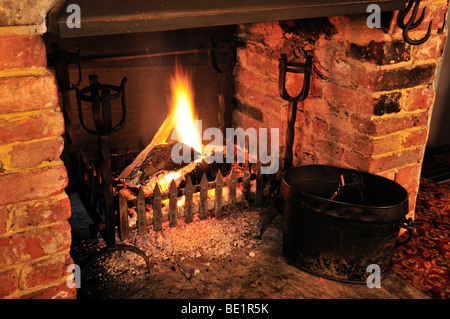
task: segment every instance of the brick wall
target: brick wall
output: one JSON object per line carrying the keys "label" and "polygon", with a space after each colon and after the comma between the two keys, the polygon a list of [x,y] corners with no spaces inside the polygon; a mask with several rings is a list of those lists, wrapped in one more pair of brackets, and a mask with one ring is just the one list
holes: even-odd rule
{"label": "brick wall", "polygon": [[68,289],[66,282],[68,275],[66,267],[73,262],[70,256],[71,232],[68,222],[71,213],[69,200],[64,190],[68,182],[66,169],[59,157],[63,148],[64,120],[58,104],[58,92],[54,76],[46,67],[46,52],[41,34],[43,21],[41,12],[45,9],[46,1],[37,1],[33,7],[14,10],[16,4],[20,8],[21,1],[11,1],[4,5],[0,5],[0,283],[0,298],[75,298],[75,289]]}
{"label": "brick wall", "polygon": [[[422,25],[409,33],[412,38],[419,38],[423,36],[430,20],[433,19],[431,37],[424,45],[410,46],[404,42],[399,28],[394,21],[389,32],[368,28],[366,24],[367,15],[361,15],[245,25],[240,25],[239,36],[246,43],[246,47],[238,50],[238,61],[235,71],[236,90],[233,123],[234,127],[280,127],[280,154],[283,159],[287,118],[287,102],[281,99],[278,92],[278,61],[281,53],[287,54],[289,61],[303,62],[304,51],[311,51],[314,55],[311,88],[308,98],[298,104],[294,146],[294,166],[305,164],[325,164],[352,168],[377,174],[393,179],[405,187],[410,195],[410,215],[413,215],[432,108],[434,102],[436,75],[446,39],[447,30],[445,24],[448,1],[422,1],[421,7],[427,6],[426,17]],[[291,73],[288,77],[288,90],[293,95],[299,91],[295,78]]]}

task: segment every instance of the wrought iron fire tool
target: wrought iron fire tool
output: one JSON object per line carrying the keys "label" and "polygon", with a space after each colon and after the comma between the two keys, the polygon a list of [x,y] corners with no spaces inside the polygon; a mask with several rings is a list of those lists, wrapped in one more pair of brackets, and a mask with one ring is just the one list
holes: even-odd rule
{"label": "wrought iron fire tool", "polygon": [[[100,167],[100,183],[104,204],[105,228],[105,238],[106,246],[92,256],[84,267],[86,270],[94,260],[110,252],[119,251],[127,251],[135,253],[142,257],[146,264],[148,272],[150,273],[151,264],[147,255],[141,250],[131,245],[115,243],[115,218],[114,203],[112,184],[112,174],[110,164],[110,135],[118,130],[124,125],[126,118],[126,110],[125,85],[127,81],[126,77],[123,78],[120,86],[99,84],[97,75],[89,75],[90,86],[80,90],[76,89],[80,123],[88,133],[98,136],[98,152]],[[91,103],[95,129],[91,129],[85,124],[82,107],[82,101],[86,101]],[[111,102],[121,97],[122,116],[118,124],[114,126],[112,125]],[[111,94],[111,91],[116,92]]]}
{"label": "wrought iron fire tool", "polygon": [[[403,29],[402,35],[404,39],[408,44],[413,45],[419,45],[425,43],[431,35],[431,28],[433,19],[430,21],[426,35],[421,39],[415,40],[410,38],[408,34],[409,30],[413,29],[419,26],[422,22],[424,18],[426,7],[422,10],[420,17],[415,21],[420,4],[421,0],[410,0],[405,8],[399,12],[397,19],[397,25]],[[410,11],[413,6],[412,14],[409,19],[406,23],[404,22],[407,15]]]}
{"label": "wrought iron fire tool", "polygon": [[[232,72],[236,61],[236,44],[226,44],[223,48],[219,48],[213,36],[207,47],[208,56],[208,60],[210,68],[215,71],[218,75],[218,90],[219,110],[218,115],[219,127],[223,132],[225,129],[227,124],[227,120],[225,119],[226,113],[226,108],[224,94],[224,84],[226,76]],[[226,49],[227,53],[226,60],[227,65],[224,69],[220,68],[217,60],[216,51],[219,49]]]}
{"label": "wrought iron fire tool", "polygon": [[[112,175],[110,164],[110,135],[120,129],[123,125],[126,119],[126,108],[125,91],[126,77],[122,78],[121,86],[99,84],[97,75],[89,75],[90,86],[80,90],[76,89],[76,93],[78,105],[79,120],[83,128],[90,134],[98,136],[98,151],[100,170],[100,185],[104,203],[105,228],[105,240],[107,245],[115,245],[115,218],[113,202]],[[117,125],[112,126],[111,105],[111,101],[121,97],[122,111],[122,115],[121,119]],[[92,106],[92,111],[95,129],[91,129],[85,124],[82,106],[82,101],[90,102]],[[111,94],[111,91],[116,92]]]}
{"label": "wrought iron fire tool", "polygon": [[[79,54],[80,48],[77,48],[76,53],[68,52],[65,50],[59,48],[58,44],[54,43],[51,46],[52,50],[47,55],[48,66],[53,66],[55,70],[55,74],[58,86],[58,91],[61,92],[61,110],[64,117],[65,127],[64,141],[65,143],[64,152],[67,152],[67,160],[64,153],[62,157],[68,168],[69,184],[66,190],[70,193],[82,184],[78,181],[79,175],[77,171],[76,148],[76,143],[72,125],[72,110],[70,100],[70,91],[78,87],[81,81],[81,73],[80,58]],[[76,84],[71,84],[69,70],[69,64],[76,63],[78,67],[78,80]]]}
{"label": "wrought iron fire tool", "polygon": [[[293,157],[294,128],[295,124],[297,109],[297,103],[306,99],[308,95],[310,86],[310,78],[312,67],[312,56],[308,54],[306,56],[305,63],[287,62],[287,54],[282,54],[279,60],[279,95],[285,100],[289,102],[287,120],[286,142],[286,146],[284,166],[284,170],[292,167]],[[303,85],[299,94],[293,97],[286,90],[286,73],[304,73]]]}

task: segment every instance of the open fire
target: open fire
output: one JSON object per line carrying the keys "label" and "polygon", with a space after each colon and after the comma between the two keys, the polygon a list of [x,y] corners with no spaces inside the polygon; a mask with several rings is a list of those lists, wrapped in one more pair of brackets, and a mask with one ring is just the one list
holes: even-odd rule
{"label": "open fire", "polygon": [[[205,148],[202,144],[201,129],[197,123],[194,104],[194,92],[190,75],[177,66],[175,73],[171,80],[170,113],[161,126],[150,144],[140,153],[132,164],[123,171],[119,177],[123,183],[119,192],[120,210],[121,239],[126,240],[129,229],[138,228],[139,234],[144,234],[146,226],[153,225],[153,230],[161,230],[163,222],[168,221],[170,227],[176,226],[178,217],[184,217],[186,223],[192,222],[192,215],[198,213],[200,219],[206,219],[208,211],[214,211],[215,216],[220,215],[224,206],[233,211],[236,203],[250,200],[257,197],[260,204],[264,192],[263,185],[264,181],[259,170],[260,165],[252,167],[246,163],[226,163],[226,149],[222,148],[219,163],[213,163],[206,161]],[[178,163],[173,159],[174,150],[196,154],[195,161]],[[218,156],[213,152],[221,149],[215,148],[209,153]],[[176,149],[180,144],[182,149]],[[167,141],[170,137],[173,141]]]}
{"label": "open fire", "polygon": [[171,81],[171,92],[172,96],[171,101],[173,115],[175,118],[175,129],[179,141],[191,147],[197,152],[202,153],[202,147],[201,132],[199,132],[199,128],[195,125],[194,110],[194,92],[191,80],[188,73],[184,72],[180,67],[176,67],[175,74]]}

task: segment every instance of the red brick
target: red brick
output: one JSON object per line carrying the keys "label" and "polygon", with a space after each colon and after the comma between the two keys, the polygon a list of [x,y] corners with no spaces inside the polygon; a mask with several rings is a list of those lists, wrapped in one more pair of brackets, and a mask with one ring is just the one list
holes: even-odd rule
{"label": "red brick", "polygon": [[436,63],[429,63],[431,64],[419,65],[412,68],[406,68],[400,64],[397,68],[381,70],[378,74],[377,79],[375,84],[374,82],[373,89],[376,91],[389,91],[398,89],[402,89],[412,87],[420,85],[426,85],[432,83],[435,77]]}
{"label": "red brick", "polygon": [[45,45],[42,36],[38,35],[34,35],[32,36],[12,36],[0,37],[0,69],[20,68],[39,67],[45,67],[47,63]]}
{"label": "red brick", "polygon": [[0,299],[1,299],[15,292],[18,288],[18,277],[16,271],[15,269],[0,273],[0,283],[1,281],[0,290]]}
{"label": "red brick", "polygon": [[395,176],[395,181],[400,184],[402,185],[406,185],[417,182],[420,177],[421,169],[421,164],[419,163],[415,163],[415,164],[408,166],[399,169]]}
{"label": "red brick", "polygon": [[53,225],[45,228],[43,233],[40,228],[36,228],[36,235],[40,239],[40,243],[43,251],[46,254],[51,254],[70,249],[71,243],[71,229],[70,225],[67,220]]}
{"label": "red brick", "polygon": [[6,208],[8,207],[4,207],[0,208],[0,235],[4,234],[7,230],[7,223],[10,217],[9,217],[10,215],[9,210]]}
{"label": "red brick", "polygon": [[[342,106],[352,111],[356,112],[360,114],[373,114],[373,110],[375,102],[372,96],[372,91],[363,88],[351,89],[342,87],[340,88],[336,88],[331,91],[324,90],[324,94],[330,103],[336,104],[338,106]],[[334,85],[330,83],[331,86],[336,86]]]}
{"label": "red brick", "polygon": [[324,85],[328,84],[329,82],[325,80],[323,80],[318,76],[314,73],[312,75],[311,73],[310,84],[309,97],[320,98],[324,97],[323,89]]}
{"label": "red brick", "polygon": [[384,32],[380,29],[376,28],[369,28],[366,26],[368,14],[361,14],[359,15],[355,15],[337,16],[329,17],[329,19],[336,27],[340,31],[339,35],[346,39],[351,39],[353,43],[356,43],[360,45],[366,45],[371,41],[375,41],[379,42],[383,41],[386,37]]}
{"label": "red brick", "polygon": [[356,151],[366,156],[373,156],[391,152],[394,151],[399,150],[400,144],[400,136],[396,134],[384,136],[381,138],[374,139],[368,135],[364,135],[353,133],[347,133],[348,137],[347,138],[350,142],[349,146],[350,146]]}
{"label": "red brick", "polygon": [[416,204],[416,199],[419,187],[419,181],[414,181],[410,183],[402,186],[407,190],[409,198],[409,212],[414,211]]}
{"label": "red brick", "polygon": [[0,144],[4,144],[8,143],[30,141],[30,140],[54,136],[63,134],[64,130],[64,121],[62,113],[59,111],[46,111],[28,117],[8,119],[0,119]]}
{"label": "red brick", "polygon": [[355,113],[350,116],[350,119],[353,129],[357,130],[359,133],[366,134],[372,136],[376,136],[376,128],[375,121],[370,119],[369,116],[363,115],[362,115]]}
{"label": "red brick", "polygon": [[42,140],[34,141],[27,143],[22,143],[14,145],[11,154],[11,167],[17,169],[32,168],[37,166],[44,162],[50,162],[58,160],[61,153],[64,147],[64,139],[59,136],[49,140]]}
{"label": "red brick", "polygon": [[407,104],[405,108],[406,111],[414,111],[420,109],[425,109],[423,110],[430,108],[433,104],[435,93],[433,89],[425,88],[423,89],[413,89],[409,90],[407,97]]}
{"label": "red brick", "polygon": [[248,100],[246,99],[251,99],[251,98],[250,94],[247,93],[249,89],[249,88],[245,83],[236,81],[235,84],[235,98],[242,99],[242,102],[246,102]]}
{"label": "red brick", "polygon": [[49,75],[45,76],[30,76],[6,78],[0,78],[0,114],[28,111],[50,108],[57,108],[59,102],[57,88],[55,79],[53,75]]}
{"label": "red brick", "polygon": [[[39,254],[32,256],[27,252],[32,246],[38,247],[38,240],[29,240],[25,237],[25,233],[19,233],[21,234],[16,234],[6,237],[0,238],[0,268],[10,266],[14,264],[30,260],[31,258],[35,258],[40,256],[43,254]],[[33,248],[32,251],[36,251]]]}
{"label": "red brick", "polygon": [[374,114],[380,116],[385,114],[398,113],[401,109],[400,99],[402,95],[400,92],[392,92],[387,94],[383,94],[379,97],[376,100],[373,111]]}
{"label": "red brick", "polygon": [[386,153],[388,153],[394,151],[399,150],[400,146],[400,135],[398,134],[392,134],[390,135],[384,136],[380,139],[373,140],[373,147],[371,156],[372,155],[380,155]]}
{"label": "red brick", "polygon": [[[253,52],[251,49],[245,50],[246,54],[245,65],[242,65],[242,67],[249,71],[251,71],[262,76],[267,76],[276,80],[278,80],[279,71],[278,66],[279,62],[265,55]],[[286,78],[289,80],[289,77]]]}
{"label": "red brick", "polygon": [[316,134],[320,136],[325,137],[328,135],[329,126],[327,122],[317,117],[316,116],[314,120],[312,123],[312,134]]}
{"label": "red brick", "polygon": [[343,143],[348,147],[359,153],[363,156],[369,157],[399,150],[400,146],[400,135],[396,134],[384,136],[382,138],[376,139],[368,135],[342,131],[338,135],[336,130],[333,130],[334,134],[330,135],[330,139]]}
{"label": "red brick", "polygon": [[359,170],[364,171],[368,171],[369,167],[369,158],[354,150],[350,150],[352,151],[347,152],[345,158],[345,166],[348,167]]}
{"label": "red brick", "polygon": [[439,58],[443,55],[444,47],[446,36],[445,34],[437,34],[439,35],[434,35],[429,38],[424,44],[414,47],[414,58],[417,60],[423,60]]}
{"label": "red brick", "polygon": [[317,151],[318,155],[319,161],[322,161],[322,159],[329,158],[335,160],[341,161],[345,153],[344,148],[340,145],[332,142],[328,140],[326,136],[321,136],[323,137],[319,138],[317,142],[319,151]]}
{"label": "red brick", "polygon": [[29,226],[40,226],[66,220],[71,216],[70,200],[66,195],[61,199],[58,194],[55,198],[46,199],[44,200],[34,201],[16,205],[11,209],[14,214],[14,224],[12,230],[17,231]]}
{"label": "red brick", "polygon": [[402,144],[403,147],[406,148],[414,146],[420,146],[425,144],[427,140],[428,135],[428,131],[427,127],[417,131],[413,131],[408,134],[405,138]]}
{"label": "red brick", "polygon": [[65,282],[58,285],[47,287],[37,291],[24,295],[19,298],[23,299],[72,299],[76,298],[76,288],[69,288]]}
{"label": "red brick", "polygon": [[49,254],[53,254],[70,248],[71,242],[71,233],[70,226],[67,221],[54,224],[51,226],[31,229],[28,231],[16,233],[8,237],[0,238],[0,268],[10,266],[15,264],[32,260]]}
{"label": "red brick", "polygon": [[61,280],[63,278],[68,277],[69,273],[66,270],[67,266],[73,262],[69,254],[68,253],[63,255],[52,255],[48,258],[34,262],[25,266],[20,273],[19,285],[20,289],[24,290],[35,287],[41,285],[48,284],[55,281]]}
{"label": "red brick", "polygon": [[428,117],[428,113],[425,111],[418,113],[407,113],[396,115],[391,115],[387,117],[378,117],[371,119],[366,116],[366,117],[355,114],[352,115],[352,119],[353,127],[360,132],[365,134],[377,136],[390,134],[396,132],[411,128],[416,127],[427,125]]}
{"label": "red brick", "polygon": [[354,43],[350,43],[350,47],[348,55],[353,58],[362,61],[366,61],[380,65],[395,63],[406,61],[410,60],[410,46],[403,41],[393,41],[377,42],[372,40],[367,44],[362,45],[358,45]]}
{"label": "red brick", "polygon": [[20,173],[10,174],[2,176],[0,183],[2,191],[0,193],[0,206],[36,199],[45,198],[62,192],[68,183],[67,172],[63,164],[52,167],[39,169],[25,173]]}
{"label": "red brick", "polygon": [[236,93],[235,106],[239,106],[239,104],[246,104],[255,108],[256,108],[262,112],[261,116],[257,117],[253,117],[260,120],[267,114],[271,116],[280,116],[280,111],[283,107],[283,103],[279,100],[275,100],[272,96],[268,96],[262,93],[256,88],[248,86],[240,82],[236,82]]}
{"label": "red brick", "polygon": [[260,75],[247,70],[242,69],[241,67],[237,66],[235,70],[236,81],[244,84],[249,87],[253,87],[257,89],[262,93],[274,97],[278,97],[279,95],[278,86],[278,82],[269,80],[269,77],[264,77]]}
{"label": "red brick", "polygon": [[332,114],[332,109],[330,104],[326,99],[322,98],[314,98],[310,97],[312,98],[307,98],[303,103],[303,107],[300,103],[298,107],[300,110],[306,110],[311,116],[319,118],[321,120],[325,121],[330,118],[331,112]]}
{"label": "red brick", "polygon": [[267,47],[271,48],[275,48],[278,46],[283,44],[284,33],[278,22],[265,22],[261,23],[254,23],[247,26],[247,38],[249,42],[260,42],[264,43]]}
{"label": "red brick", "polygon": [[256,129],[257,130],[261,127],[268,127],[262,122],[258,121],[253,118],[250,117],[239,111],[235,111],[233,114],[233,127],[240,127],[246,130],[246,129],[251,127]]}
{"label": "red brick", "polygon": [[391,169],[393,170],[384,171],[386,172],[377,173],[377,175],[387,178],[391,180],[394,180],[395,178],[395,174],[396,176],[395,170]]}
{"label": "red brick", "polygon": [[235,109],[250,116],[256,120],[262,122],[263,122],[264,117],[263,113],[260,108],[249,105],[250,104],[243,103],[239,100],[237,99],[235,100],[234,101],[234,105]]}
{"label": "red brick", "polygon": [[[363,152],[364,148],[367,144],[366,144],[368,140],[365,135],[359,134],[350,130],[346,130],[346,127],[343,125],[338,125],[337,127],[333,126],[338,123],[330,123],[330,130],[328,138],[329,140],[335,142],[333,143],[345,145],[349,148],[353,148],[358,150],[358,152]],[[359,146],[364,143],[363,147]]]}
{"label": "red brick", "polygon": [[420,146],[418,148],[403,150],[390,155],[382,156],[375,158],[371,158],[369,162],[369,171],[376,174],[376,173],[403,166],[412,163],[420,162],[422,158],[423,154],[423,150]]}
{"label": "red brick", "polygon": [[329,78],[332,83],[340,86],[354,89],[359,88],[364,88],[376,91],[377,89],[377,80],[380,76],[378,70],[377,72],[369,62],[361,63],[361,62],[349,59],[334,59],[331,63],[325,76]]}
{"label": "red brick", "polygon": [[346,139],[342,138],[342,142],[343,141],[347,140],[348,146],[353,148],[352,149],[365,156],[370,156],[373,154],[374,146],[374,141],[370,137],[366,135],[356,134],[350,134],[347,132],[343,132],[345,133],[341,133],[346,135]]}

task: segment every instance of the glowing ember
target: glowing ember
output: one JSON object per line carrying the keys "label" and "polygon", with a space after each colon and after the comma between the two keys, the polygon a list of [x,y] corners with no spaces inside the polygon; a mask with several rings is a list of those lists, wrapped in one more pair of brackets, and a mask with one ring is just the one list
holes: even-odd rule
{"label": "glowing ember", "polygon": [[176,180],[181,177],[181,172],[179,171],[177,172],[171,172],[165,175],[160,181],[160,182],[164,181],[165,185],[164,190],[168,190],[169,187],[172,180]]}
{"label": "glowing ember", "polygon": [[183,172],[181,171],[173,171],[175,172],[171,172],[165,173],[162,176],[163,172],[157,175],[157,179],[152,180],[154,181],[149,182],[144,186],[143,187],[144,192],[146,196],[150,196],[153,192],[157,182],[161,192],[168,192],[170,187],[171,182],[174,180],[177,185],[178,186],[181,181],[184,180]]}
{"label": "glowing ember", "polygon": [[172,109],[175,109],[176,125],[176,131],[178,134],[178,140],[183,143],[191,147],[200,153],[202,153],[202,144],[201,135],[194,121],[194,106],[193,99],[194,95],[191,81],[189,75],[184,72],[177,66],[175,74],[171,81],[172,99]]}
{"label": "glowing ember", "polygon": [[[185,203],[185,196],[181,196],[183,197],[178,198],[177,203],[177,207],[183,207]],[[169,205],[169,199],[166,199],[161,201],[162,205],[168,207]]]}

